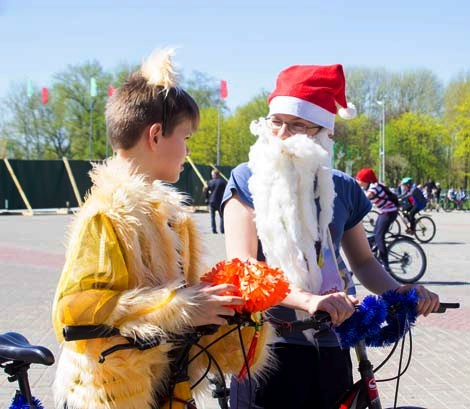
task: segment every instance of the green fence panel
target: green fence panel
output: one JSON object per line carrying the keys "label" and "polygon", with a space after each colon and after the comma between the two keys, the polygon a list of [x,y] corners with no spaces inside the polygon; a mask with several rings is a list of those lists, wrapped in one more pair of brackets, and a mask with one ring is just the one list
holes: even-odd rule
{"label": "green fence panel", "polygon": [[[30,204],[33,209],[40,209],[72,207],[77,207],[78,204],[64,164],[62,160],[13,160],[9,161],[19,181]],[[188,203],[197,206],[204,205],[205,195],[203,184],[188,162],[185,166],[178,182],[173,185],[178,189],[188,195]],[[27,209],[3,161],[0,161],[0,209],[16,210],[21,209]],[[92,166],[89,161],[77,160],[68,160],[82,200],[91,187],[91,181],[89,175]],[[196,165],[203,178],[208,182],[213,167],[206,165]],[[230,174],[231,166],[219,166],[219,170],[228,178]]]}

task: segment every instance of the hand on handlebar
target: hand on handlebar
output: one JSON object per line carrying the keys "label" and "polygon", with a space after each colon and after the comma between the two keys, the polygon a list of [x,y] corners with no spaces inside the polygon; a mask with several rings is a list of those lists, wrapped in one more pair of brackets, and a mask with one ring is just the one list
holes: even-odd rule
{"label": "hand on handlebar", "polygon": [[418,315],[428,316],[430,313],[435,312],[439,309],[440,302],[439,297],[437,294],[425,288],[424,286],[420,285],[407,284],[402,286],[397,289],[398,292],[403,293],[408,291],[413,288],[415,289],[419,298],[418,307]]}
{"label": "hand on handlebar", "polygon": [[312,295],[308,311],[311,315],[318,310],[327,312],[330,315],[332,324],[336,326],[339,325],[353,314],[355,310],[355,305],[357,305],[359,301],[354,297],[341,292],[329,294],[320,296]]}
{"label": "hand on handlebar", "polygon": [[232,306],[239,306],[243,305],[243,301],[242,297],[233,295],[225,295],[228,293],[234,293],[238,291],[236,286],[229,284],[222,284],[213,286],[206,284],[197,285],[200,287],[200,307],[201,313],[194,317],[191,323],[192,326],[201,326],[210,324],[223,325],[227,324],[227,320],[221,316],[232,316],[236,313]]}

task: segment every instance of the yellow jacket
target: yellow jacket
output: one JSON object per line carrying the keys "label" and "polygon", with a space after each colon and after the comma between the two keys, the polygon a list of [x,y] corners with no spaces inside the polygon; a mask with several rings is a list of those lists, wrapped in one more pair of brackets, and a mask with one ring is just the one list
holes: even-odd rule
{"label": "yellow jacket", "polygon": [[[56,292],[53,309],[53,322],[57,338],[61,343],[63,325],[81,325],[106,324],[118,327],[123,335],[144,338],[162,334],[184,332],[193,316],[201,313],[199,306],[200,296],[194,288],[177,289],[184,279],[190,285],[197,283],[203,270],[200,242],[195,225],[181,203],[184,197],[172,188],[159,182],[149,183],[140,175],[131,173],[129,164],[118,159],[111,159],[105,164],[96,166],[92,172],[93,187],[83,207],[72,224],[65,265]],[[132,350],[120,351],[108,356],[103,364],[98,363],[99,353],[115,344],[124,342],[121,337],[64,343],[54,383],[54,393],[57,407],[61,409],[66,401],[69,409],[86,408],[146,409],[154,405],[154,393],[162,388],[168,378],[168,351],[172,345],[166,345],[144,351]],[[237,373],[244,363],[236,331],[209,349],[227,373]],[[267,350],[264,346],[269,335],[269,329],[263,326],[255,369],[261,369],[268,361]],[[204,370],[207,360],[202,356],[189,367],[194,382]],[[253,329],[248,328],[243,331],[246,349],[253,334]],[[227,329],[222,327],[216,335],[201,340],[202,345],[208,343]]]}

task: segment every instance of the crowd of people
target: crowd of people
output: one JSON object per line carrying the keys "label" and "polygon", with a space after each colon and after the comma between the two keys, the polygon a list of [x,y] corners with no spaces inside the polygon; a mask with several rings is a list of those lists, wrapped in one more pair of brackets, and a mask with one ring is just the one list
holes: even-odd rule
{"label": "crowd of people", "polygon": [[[198,129],[199,111],[194,99],[177,84],[169,49],[151,56],[109,99],[106,111],[107,136],[117,155],[92,169],[93,188],[72,227],[66,261],[54,299],[53,320],[58,340],[63,342],[62,326],[103,324],[118,327],[122,335],[146,339],[156,334],[184,333],[199,325],[210,324],[224,326],[243,301],[232,284],[200,284],[200,276],[204,272],[202,243],[196,228],[183,205],[184,197],[166,184],[177,181],[187,152],[187,140]],[[397,203],[387,200],[389,189],[380,184],[372,170],[357,177],[366,184],[367,196],[353,177],[331,168],[335,119],[337,114],[346,119],[354,118],[355,108],[346,100],[346,83],[342,65],[295,65],[282,70],[268,99],[269,109],[265,118],[255,119],[250,129],[258,137],[249,154],[249,160],[234,169],[225,188],[220,209],[223,214],[227,259],[263,261],[282,270],[289,283],[289,293],[269,314],[285,322],[321,311],[328,312],[335,326],[352,316],[358,303],[351,274],[341,256],[341,248],[356,278],[372,293],[380,294],[388,290],[406,292],[414,288],[419,296],[418,313],[426,316],[439,307],[439,296],[421,285],[399,285],[372,254],[360,220],[371,210],[371,200],[381,208],[384,227],[393,217]],[[317,341],[311,331],[295,331],[287,336],[261,336],[253,360],[255,367],[251,378],[234,376],[230,383],[231,408],[330,408],[353,383],[350,350],[341,348],[334,329]],[[121,341],[112,338],[63,343],[54,388],[57,408],[149,409],[159,407],[165,402],[171,356],[169,346],[142,350],[117,351],[102,365],[98,364],[99,352]],[[213,358],[227,364],[223,369],[228,374],[238,374],[241,350],[249,347],[229,340],[223,348],[214,346]],[[412,180],[407,180],[403,194],[416,204]],[[214,183],[208,189],[220,192],[221,182]],[[204,370],[196,365],[193,373],[199,374]]]}

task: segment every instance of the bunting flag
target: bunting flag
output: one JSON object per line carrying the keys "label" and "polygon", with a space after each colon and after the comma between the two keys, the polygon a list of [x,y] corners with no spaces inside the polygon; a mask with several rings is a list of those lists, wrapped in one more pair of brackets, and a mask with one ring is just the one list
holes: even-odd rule
{"label": "bunting flag", "polygon": [[108,96],[111,97],[114,93],[115,89],[113,85],[110,85],[108,88]]}
{"label": "bunting flag", "polygon": [[33,81],[29,80],[27,82],[27,94],[28,98],[31,98],[33,94],[33,87],[32,82]]}
{"label": "bunting flag", "polygon": [[96,80],[93,76],[90,80],[90,96],[92,97],[96,97],[97,95],[97,87]]}
{"label": "bunting flag", "polygon": [[223,99],[227,98],[228,94],[227,80],[221,80],[220,83],[220,98]]}
{"label": "bunting flag", "polygon": [[42,104],[46,105],[48,103],[49,93],[48,88],[44,87],[42,89],[41,96],[41,100]]}

